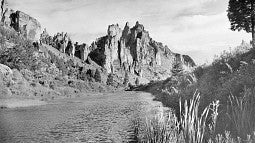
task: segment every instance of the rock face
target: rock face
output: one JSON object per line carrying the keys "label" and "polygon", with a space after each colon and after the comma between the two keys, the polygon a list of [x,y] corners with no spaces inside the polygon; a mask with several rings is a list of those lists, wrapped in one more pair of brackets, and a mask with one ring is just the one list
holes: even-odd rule
{"label": "rock face", "polygon": [[6,15],[9,15],[7,13],[9,12],[8,8],[8,4],[6,0],[1,0],[1,22],[4,22],[5,20]]}
{"label": "rock face", "polygon": [[[94,49],[89,55],[95,62],[106,69],[108,73],[116,73],[121,70],[128,71],[140,77],[146,77],[147,79],[151,79],[156,77],[159,79],[164,79],[170,75],[174,64],[181,64],[187,68],[184,69],[189,69],[195,66],[194,62],[189,56],[185,55],[176,54],[169,50],[168,46],[163,46],[163,44],[155,41],[149,36],[149,32],[145,30],[144,26],[138,22],[131,29],[130,27],[128,21],[122,31],[118,24],[114,24],[109,26],[107,31],[107,35],[98,39],[93,45]],[[156,75],[154,74],[161,74],[161,77]]]}
{"label": "rock face", "polygon": [[83,61],[86,61],[89,53],[90,52],[90,48],[87,44],[83,43],[84,44],[78,45],[77,43],[74,45],[75,49],[75,54],[74,55],[79,58]]}
{"label": "rock face", "polygon": [[1,3],[1,22],[5,24],[3,25],[9,26],[13,28],[18,32],[20,33],[25,37],[35,42],[36,41],[38,42],[40,38],[41,30],[41,26],[39,22],[34,18],[28,15],[23,12],[19,11],[15,11],[11,9],[9,9],[6,0],[2,0]]}

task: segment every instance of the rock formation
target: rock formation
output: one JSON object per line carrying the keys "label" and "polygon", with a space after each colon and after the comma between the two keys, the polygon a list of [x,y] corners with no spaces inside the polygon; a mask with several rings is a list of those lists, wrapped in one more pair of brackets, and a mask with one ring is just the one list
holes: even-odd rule
{"label": "rock formation", "polygon": [[[72,41],[69,35],[63,32],[53,36],[50,36],[45,29],[42,34],[40,23],[32,17],[20,11],[16,11],[9,9],[6,0],[1,0],[1,23],[16,30],[21,35],[35,42],[40,42],[42,44],[50,45],[63,53],[67,54],[74,59],[75,56],[83,61],[88,62],[87,58],[92,60],[105,69],[107,73],[119,75],[120,78],[124,78],[125,73],[130,73],[130,80],[132,83],[132,76],[134,83],[137,78],[141,84],[145,78],[147,82],[151,80],[163,80],[172,75],[173,71],[179,72],[179,66],[181,70],[190,71],[195,65],[194,61],[187,55],[183,55],[173,52],[166,46],[161,43],[156,41],[151,38],[148,31],[146,31],[144,26],[137,21],[133,27],[127,22],[123,30],[122,30],[118,24],[109,25],[107,31],[107,35],[99,38],[89,46],[86,44],[79,44]],[[178,67],[178,70],[172,70],[177,67]]]}
{"label": "rock formation", "polygon": [[7,16],[9,12],[8,5],[8,4],[6,0],[1,0],[1,16],[0,14],[1,18],[1,22],[3,22],[4,23],[6,18],[6,14]]}
{"label": "rock formation", "polygon": [[80,45],[79,46],[77,41],[75,45],[74,44],[75,50],[75,54],[74,55],[79,58],[83,61],[87,60],[88,55],[90,52],[90,47],[86,44],[84,43]]}
{"label": "rock formation", "polygon": [[0,72],[1,78],[4,78],[2,79],[1,80],[1,81],[10,80],[13,73],[13,72],[8,66],[1,64],[0,65]]}
{"label": "rock formation", "polygon": [[18,32],[25,37],[30,40],[39,42],[41,31],[41,26],[39,22],[34,18],[28,15],[23,12],[19,11],[15,11],[11,9],[9,9],[6,0],[2,0],[1,3],[1,21],[4,25],[9,26],[13,28]]}
{"label": "rock formation", "polygon": [[172,74],[171,71],[175,64],[180,64],[184,66],[186,70],[190,69],[195,66],[194,62],[190,57],[186,55],[182,55],[172,52],[167,46],[163,46],[163,44],[155,41],[149,36],[149,32],[145,30],[144,26],[137,21],[134,27],[130,28],[128,21],[122,31],[118,24],[114,24],[109,26],[107,31],[107,35],[98,39],[93,45],[94,49],[89,55],[95,62],[106,69],[108,73],[116,73],[121,70],[128,71],[140,77],[145,77],[151,80],[151,79],[156,77],[154,74],[161,74],[161,77],[158,77],[160,79],[164,79]]}

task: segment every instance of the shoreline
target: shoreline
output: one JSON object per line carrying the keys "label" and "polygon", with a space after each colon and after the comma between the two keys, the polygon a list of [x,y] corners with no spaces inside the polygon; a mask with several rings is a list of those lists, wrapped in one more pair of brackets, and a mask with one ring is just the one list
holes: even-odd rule
{"label": "shoreline", "polygon": [[46,101],[42,101],[38,99],[25,99],[15,98],[12,98],[8,99],[0,99],[0,107],[1,109],[8,108],[10,109],[15,108],[27,107],[38,106],[46,105],[47,103]]}
{"label": "shoreline", "polygon": [[0,110],[3,109],[10,109],[17,108],[28,107],[39,106],[46,105],[53,101],[56,102],[58,101],[72,99],[77,98],[81,98],[91,96],[101,96],[108,93],[109,92],[95,92],[87,93],[83,92],[85,93],[80,93],[75,95],[75,97],[62,97],[54,98],[54,100],[52,100],[48,98],[44,99],[45,100],[38,98],[26,98],[18,97],[8,98],[0,99]]}

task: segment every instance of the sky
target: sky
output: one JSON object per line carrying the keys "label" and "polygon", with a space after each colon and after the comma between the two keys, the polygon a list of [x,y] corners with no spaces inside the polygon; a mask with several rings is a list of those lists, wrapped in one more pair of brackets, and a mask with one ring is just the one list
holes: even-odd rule
{"label": "sky", "polygon": [[8,0],[9,6],[13,9],[22,11],[37,19],[41,24],[52,35],[58,32],[69,32],[73,40],[89,44],[96,39],[107,34],[108,25],[114,24],[118,23],[123,29],[126,22],[129,22],[131,27],[137,21],[143,25],[153,39],[166,45],[174,52],[190,55],[194,59],[197,64],[211,63],[215,55],[219,55],[224,50],[228,50],[237,46],[244,40],[248,42],[251,38],[251,34],[241,31],[231,31],[227,15],[228,0]]}

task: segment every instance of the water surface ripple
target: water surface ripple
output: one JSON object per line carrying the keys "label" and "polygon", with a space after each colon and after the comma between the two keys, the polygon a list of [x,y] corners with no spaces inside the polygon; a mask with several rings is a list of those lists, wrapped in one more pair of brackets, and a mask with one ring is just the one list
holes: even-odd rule
{"label": "water surface ripple", "polygon": [[102,94],[86,96],[81,98],[55,101],[47,105],[35,107],[30,107],[14,109],[8,109],[0,110],[0,143],[25,142],[23,143],[38,142],[52,142],[56,143],[61,142],[90,142],[92,143],[97,142],[112,143],[131,142],[135,142],[136,135],[135,130],[136,125],[142,126],[143,123],[146,116],[158,112],[158,106],[161,106],[160,103],[152,102],[152,98],[149,94],[136,92],[124,92],[120,93]]}

